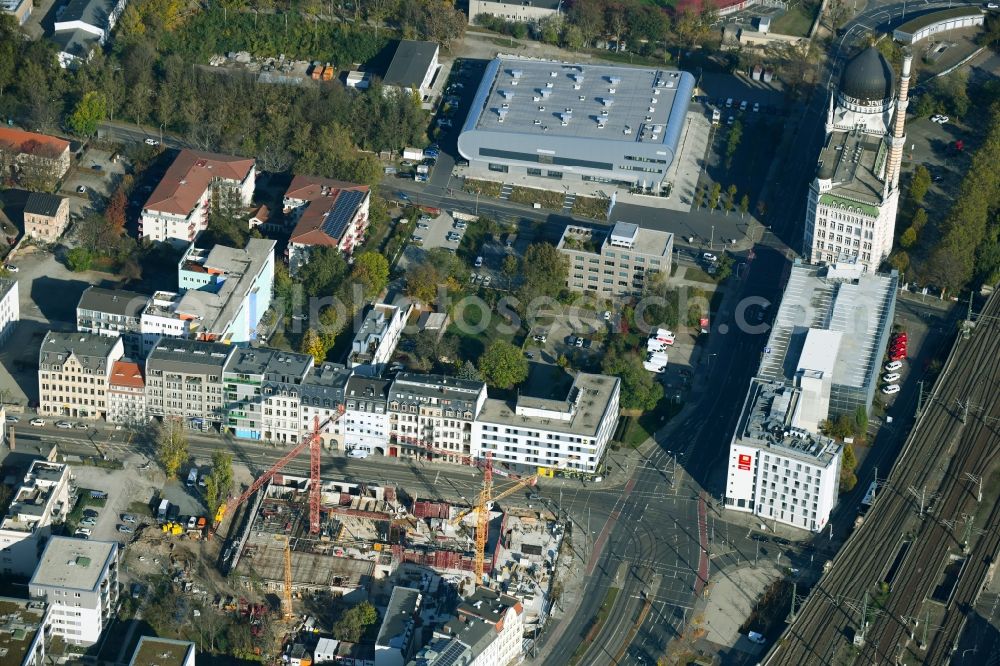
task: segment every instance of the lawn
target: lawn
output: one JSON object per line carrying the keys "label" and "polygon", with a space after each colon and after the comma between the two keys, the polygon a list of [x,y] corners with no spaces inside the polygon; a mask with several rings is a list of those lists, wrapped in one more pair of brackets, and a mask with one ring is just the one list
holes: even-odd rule
{"label": "lawn", "polygon": [[480,180],[465,178],[463,185],[463,190],[470,193],[484,196],[499,197],[502,188],[502,184],[498,182]]}
{"label": "lawn", "polygon": [[555,210],[561,210],[563,206],[564,196],[562,192],[549,191],[519,186],[514,186],[511,191],[510,200],[513,202],[526,205],[540,204],[543,208]]}
{"label": "lawn", "polygon": [[472,299],[463,307],[456,308],[453,314],[454,322],[448,327],[448,332],[459,337],[459,354],[463,360],[468,360],[477,365],[480,358],[488,345],[496,340],[503,339],[518,345],[523,342],[524,332],[520,329],[510,333],[506,320],[494,311],[483,301]]}
{"label": "lawn", "polygon": [[644,413],[638,417],[627,417],[628,421],[624,428],[622,436],[622,444],[632,448],[637,447],[654,435],[654,433],[681,410],[683,403],[678,404],[665,397],[660,400],[655,409]]}
{"label": "lawn", "polygon": [[608,208],[608,200],[603,198],[578,196],[575,200],[573,205],[572,212],[574,216],[602,220],[606,220]]}
{"label": "lawn", "polygon": [[786,12],[772,22],[771,31],[776,33],[793,36],[807,36],[818,11],[821,3],[810,1],[799,0],[789,6]]}

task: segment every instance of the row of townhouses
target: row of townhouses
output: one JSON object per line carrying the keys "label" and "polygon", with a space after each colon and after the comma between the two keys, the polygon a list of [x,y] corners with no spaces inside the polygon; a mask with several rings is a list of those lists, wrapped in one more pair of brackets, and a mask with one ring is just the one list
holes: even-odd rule
{"label": "row of townhouses", "polygon": [[241,438],[295,445],[319,420],[326,445],[336,449],[364,451],[396,457],[430,457],[458,463],[490,453],[496,461],[594,473],[618,420],[620,383],[615,377],[582,373],[572,376],[560,370],[558,376],[527,384],[544,386],[545,395],[522,391],[513,401],[488,397],[485,383],[440,375],[400,373],[388,378],[333,363],[315,363],[312,356],[266,348],[250,348],[200,340],[160,337],[142,364],[124,358],[121,338],[82,332],[48,332],[39,357],[40,413],[78,418],[104,418],[117,423],[140,423],[152,417],[176,418],[197,429],[219,428]]}

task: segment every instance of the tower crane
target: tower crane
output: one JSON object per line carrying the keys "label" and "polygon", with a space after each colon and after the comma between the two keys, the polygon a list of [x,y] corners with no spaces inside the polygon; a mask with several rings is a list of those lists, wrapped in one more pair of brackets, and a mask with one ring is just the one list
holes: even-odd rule
{"label": "tower crane", "polygon": [[326,420],[321,424],[318,416],[315,417],[312,431],[262,475],[237,498],[228,500],[220,506],[215,515],[212,532],[218,529],[225,515],[242,504],[280,471],[304,449],[308,446],[310,450],[310,494],[309,498],[310,514],[310,534],[318,534],[320,530],[320,506],[321,502],[320,473],[321,434],[324,428],[337,422],[344,415],[344,406],[340,405],[336,414]]}
{"label": "tower crane", "polygon": [[474,571],[478,582],[482,582],[485,566],[485,549],[488,532],[490,504],[507,497],[525,487],[536,485],[537,475],[525,476],[494,495],[492,459],[492,454],[488,451],[481,461],[450,450],[437,448],[418,438],[406,437],[406,441],[428,452],[454,456],[458,455],[462,457],[463,463],[479,467],[483,470],[483,482],[476,502],[473,507],[458,514],[451,522],[455,526],[471,513],[476,513],[475,533]]}
{"label": "tower crane", "polygon": [[276,538],[283,541],[284,545],[283,553],[284,561],[284,583],[282,599],[282,605],[283,619],[287,622],[291,620],[294,616],[292,604],[292,583],[291,560],[290,539],[288,535],[284,535]]}

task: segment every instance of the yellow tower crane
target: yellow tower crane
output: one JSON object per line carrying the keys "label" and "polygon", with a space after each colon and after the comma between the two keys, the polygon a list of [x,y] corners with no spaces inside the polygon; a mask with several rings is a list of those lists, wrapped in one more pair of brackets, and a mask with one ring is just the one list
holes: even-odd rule
{"label": "yellow tower crane", "polygon": [[452,525],[456,525],[471,513],[476,513],[475,530],[475,550],[474,569],[478,585],[482,583],[485,566],[485,548],[488,534],[489,518],[489,505],[503,499],[528,486],[533,486],[537,480],[537,475],[527,476],[516,481],[510,486],[494,494],[491,455],[487,453],[483,470],[484,475],[482,488],[475,506],[460,513],[450,521]]}

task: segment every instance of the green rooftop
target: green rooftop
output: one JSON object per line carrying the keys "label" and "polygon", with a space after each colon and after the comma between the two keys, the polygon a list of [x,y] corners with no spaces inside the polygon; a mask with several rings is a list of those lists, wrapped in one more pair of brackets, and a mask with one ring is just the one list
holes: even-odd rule
{"label": "green rooftop", "polygon": [[976,6],[968,6],[941,10],[927,13],[910,20],[897,27],[895,31],[908,34],[913,34],[926,27],[942,21],[952,19],[978,15],[982,15],[982,10]]}

